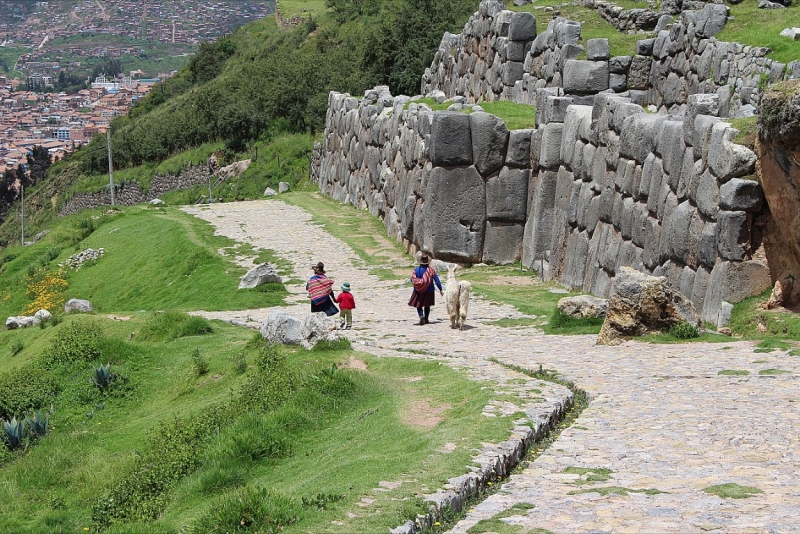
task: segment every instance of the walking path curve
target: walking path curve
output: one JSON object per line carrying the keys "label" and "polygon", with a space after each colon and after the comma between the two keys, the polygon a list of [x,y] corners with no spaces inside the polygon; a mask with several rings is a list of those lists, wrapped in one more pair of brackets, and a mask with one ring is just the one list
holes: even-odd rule
{"label": "walking path curve", "polygon": [[[657,345],[629,342],[619,347],[594,346],[595,336],[547,336],[530,327],[506,328],[485,324],[498,318],[523,316],[513,308],[473,299],[467,331],[450,330],[442,301],[434,308],[432,325],[416,327],[416,311],[406,305],[411,289],[405,281],[379,281],[347,245],[330,235],[303,210],[274,199],[184,208],[187,212],[213,223],[218,233],[259,248],[269,248],[293,264],[293,279],[306,280],[312,264],[322,260],[336,282],[350,281],[356,300],[353,330],[345,332],[360,349],[378,354],[414,356],[423,350],[471,369],[476,377],[485,379],[490,357],[518,367],[553,369],[589,393],[591,401],[577,421],[543,454],[520,473],[512,475],[500,490],[473,508],[449,532],[462,534],[479,521],[505,511],[503,521],[531,531],[615,533],[773,533],[800,532],[800,359],[784,352],[756,353],[751,342]],[[239,312],[203,312],[204,316],[257,326],[269,314],[269,308]],[[729,483],[761,490],[747,499],[722,498],[703,489]],[[289,285],[288,312],[302,316],[309,310],[303,285]],[[724,371],[748,371],[747,375],[718,374]],[[409,263],[398,255],[399,265]]]}

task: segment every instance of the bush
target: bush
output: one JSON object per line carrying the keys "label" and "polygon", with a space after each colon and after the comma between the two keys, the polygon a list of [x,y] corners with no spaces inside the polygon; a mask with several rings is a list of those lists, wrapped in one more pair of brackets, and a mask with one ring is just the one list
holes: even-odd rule
{"label": "bush", "polygon": [[161,513],[168,502],[167,493],[172,486],[201,465],[208,438],[218,433],[224,422],[229,420],[232,411],[226,406],[216,405],[195,416],[184,418],[177,417],[162,422],[153,429],[145,449],[138,457],[132,470],[121,479],[106,497],[102,498],[93,505],[93,527],[102,530],[115,523],[120,523],[155,520]]}
{"label": "bush", "polygon": [[273,534],[281,531],[286,527],[298,521],[301,509],[299,504],[284,496],[263,488],[248,486],[226,494],[201,515],[190,528],[189,532],[196,534],[223,533],[233,532],[246,533]]}
{"label": "bush", "polygon": [[681,321],[671,326],[668,332],[669,334],[678,339],[690,339],[699,337],[700,333],[698,327],[687,322]]}
{"label": "bush", "polygon": [[261,343],[255,361],[256,371],[244,385],[242,389],[241,399],[243,404],[248,408],[266,413],[273,411],[283,405],[293,394],[297,388],[298,380],[295,374],[289,367],[284,356],[279,353],[277,348],[267,343]]}
{"label": "bush", "polygon": [[139,338],[144,341],[169,341],[183,337],[208,334],[214,332],[208,320],[204,318],[190,315],[180,312],[155,312],[145,323],[141,328]]}
{"label": "bush", "polygon": [[242,374],[246,372],[247,368],[247,363],[246,358],[244,354],[240,352],[236,355],[230,357],[231,361],[234,365],[235,372],[238,374]]}
{"label": "bush", "polygon": [[44,365],[49,368],[56,365],[97,360],[101,357],[100,345],[103,338],[103,332],[101,326],[93,321],[77,320],[68,324],[59,330],[50,348],[43,356]]}
{"label": "bush", "polygon": [[209,369],[209,364],[208,360],[205,356],[201,354],[199,347],[195,347],[192,353],[192,363],[195,374],[199,377],[208,373]]}
{"label": "bush", "polygon": [[0,418],[8,419],[41,409],[53,403],[61,391],[61,387],[52,375],[45,370],[32,366],[17,369],[0,378]]}
{"label": "bush", "polygon": [[110,388],[113,382],[118,378],[118,374],[111,369],[110,363],[104,366],[102,363],[99,367],[93,367],[93,371],[91,377],[91,382],[102,392]]}
{"label": "bush", "polygon": [[16,339],[10,344],[11,354],[12,357],[17,355],[18,354],[24,349],[24,345],[22,341],[18,339]]}
{"label": "bush", "polygon": [[217,456],[221,459],[234,459],[239,461],[254,462],[266,459],[276,459],[291,456],[291,437],[285,430],[260,414],[248,414],[241,418],[231,427],[220,435],[220,447],[217,452]]}

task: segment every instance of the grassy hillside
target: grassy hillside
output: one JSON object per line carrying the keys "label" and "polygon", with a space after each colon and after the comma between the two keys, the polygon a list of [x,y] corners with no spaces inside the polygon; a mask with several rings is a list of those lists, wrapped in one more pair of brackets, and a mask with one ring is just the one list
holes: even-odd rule
{"label": "grassy hillside", "polygon": [[[90,212],[57,220],[48,236],[32,246],[6,248],[0,270],[0,315],[6,317],[32,307],[34,298],[58,314],[60,303],[68,297],[88,298],[96,305],[94,314],[62,317],[43,327],[0,331],[0,419],[49,413],[49,431],[42,437],[30,436],[14,451],[0,446],[1,501],[0,530],[7,532],[291,532],[372,533],[403,523],[425,509],[415,494],[421,486],[436,487],[452,473],[461,473],[482,442],[506,439],[513,417],[484,418],[481,414],[493,391],[436,362],[378,359],[351,350],[347,343],[323,346],[312,351],[267,345],[250,330],[186,315],[179,310],[279,306],[286,291],[279,284],[265,292],[235,289],[242,270],[216,249],[283,263],[268,251],[252,251],[213,235],[207,224],[172,208],[133,207],[114,213]],[[76,270],[58,268],[68,256],[91,247],[106,249],[103,257]],[[442,419],[432,430],[407,415],[426,405]],[[101,388],[91,380],[107,364],[113,378]],[[381,481],[414,480],[388,492],[375,490]],[[367,513],[358,504],[366,495],[374,500]],[[458,443],[456,450],[444,455],[445,443]],[[65,284],[37,283],[59,277]]]}

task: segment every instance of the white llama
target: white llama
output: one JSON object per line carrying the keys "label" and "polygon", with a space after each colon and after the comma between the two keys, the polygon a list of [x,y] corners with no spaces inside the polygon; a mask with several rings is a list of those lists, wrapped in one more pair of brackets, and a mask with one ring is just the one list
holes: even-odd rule
{"label": "white llama", "polygon": [[458,328],[463,331],[465,327],[465,321],[468,315],[469,301],[471,289],[471,284],[467,281],[457,281],[455,271],[458,266],[452,263],[448,265],[448,276],[445,297],[448,313],[451,323],[451,328]]}

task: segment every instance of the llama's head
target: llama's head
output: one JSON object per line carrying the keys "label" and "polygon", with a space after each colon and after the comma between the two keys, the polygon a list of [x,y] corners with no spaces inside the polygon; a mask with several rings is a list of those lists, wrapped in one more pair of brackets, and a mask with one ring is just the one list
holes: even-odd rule
{"label": "llama's head", "polygon": [[448,279],[455,279],[455,272],[458,267],[458,265],[454,263],[449,263],[447,268],[448,270]]}

